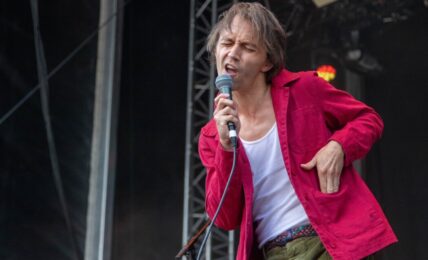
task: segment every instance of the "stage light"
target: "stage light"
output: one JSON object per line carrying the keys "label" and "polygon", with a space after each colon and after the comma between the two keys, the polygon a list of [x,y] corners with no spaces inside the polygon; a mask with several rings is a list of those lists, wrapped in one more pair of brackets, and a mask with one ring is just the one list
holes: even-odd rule
{"label": "stage light", "polygon": [[330,82],[335,79],[336,75],[336,69],[331,65],[322,65],[318,67],[316,71],[317,71],[318,76],[329,82]]}
{"label": "stage light", "polygon": [[319,8],[321,8],[328,5],[333,3],[337,1],[338,0],[313,0],[314,4]]}
{"label": "stage light", "polygon": [[345,74],[344,67],[341,60],[341,53],[329,48],[320,47],[318,48],[314,48],[311,52],[311,64],[310,69],[317,71],[318,76],[322,78],[339,89],[345,89]]}

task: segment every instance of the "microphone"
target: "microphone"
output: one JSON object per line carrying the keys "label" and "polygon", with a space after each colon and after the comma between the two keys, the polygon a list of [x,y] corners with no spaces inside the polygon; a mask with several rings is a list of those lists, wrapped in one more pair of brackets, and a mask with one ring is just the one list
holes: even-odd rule
{"label": "microphone", "polygon": [[[229,99],[232,100],[232,87],[233,83],[232,78],[229,74],[218,75],[215,81],[216,88],[222,93],[230,94],[229,95]],[[235,124],[232,122],[227,122],[227,124],[229,131],[229,136],[231,140],[232,146],[235,147],[237,146],[237,134]]]}

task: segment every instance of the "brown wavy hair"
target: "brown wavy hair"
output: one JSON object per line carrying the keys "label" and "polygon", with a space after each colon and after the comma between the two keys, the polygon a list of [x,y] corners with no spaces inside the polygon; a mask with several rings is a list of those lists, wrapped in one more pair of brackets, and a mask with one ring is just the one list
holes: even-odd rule
{"label": "brown wavy hair", "polygon": [[267,9],[262,5],[258,3],[236,3],[229,9],[221,14],[217,23],[212,29],[207,39],[207,50],[210,54],[212,62],[215,62],[215,52],[220,33],[224,30],[231,30],[231,25],[233,20],[236,16],[240,16],[250,23],[257,33],[256,38],[257,40],[261,40],[267,53],[267,57],[273,66],[266,74],[266,80],[269,84],[273,77],[278,74],[281,69],[285,67],[285,53],[286,35],[284,30],[278,20],[272,12]]}

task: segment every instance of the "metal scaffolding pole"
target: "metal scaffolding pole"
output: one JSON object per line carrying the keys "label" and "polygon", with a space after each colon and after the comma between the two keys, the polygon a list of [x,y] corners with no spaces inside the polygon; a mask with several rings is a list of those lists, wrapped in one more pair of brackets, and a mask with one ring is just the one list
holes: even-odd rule
{"label": "metal scaffolding pole", "polygon": [[114,194],[115,167],[116,149],[116,137],[118,106],[121,46],[121,37],[122,13],[118,11],[118,7],[124,1],[120,0],[100,0],[100,15],[99,20],[101,25],[108,21],[107,25],[99,31],[98,38],[97,64],[95,94],[93,135],[92,139],[91,166],[88,202],[87,224],[84,260],[106,260],[110,259],[111,249],[111,243]]}
{"label": "metal scaffolding pole", "polygon": [[[205,212],[205,179],[206,171],[199,159],[197,145],[200,129],[211,117],[213,113],[214,86],[215,74],[215,66],[211,64],[205,48],[206,39],[211,29],[216,22],[219,14],[229,7],[235,1],[227,0],[191,0],[190,11],[190,17],[188,69],[187,113],[186,134],[185,159],[184,199],[183,220],[183,246],[193,234],[194,235],[207,219]],[[234,231],[228,232],[214,228],[206,248],[204,259],[234,259],[235,255],[234,244]]]}

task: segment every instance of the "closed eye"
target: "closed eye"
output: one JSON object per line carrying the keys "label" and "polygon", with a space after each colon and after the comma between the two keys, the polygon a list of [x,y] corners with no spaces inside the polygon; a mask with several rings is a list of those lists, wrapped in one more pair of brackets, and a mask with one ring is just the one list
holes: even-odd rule
{"label": "closed eye", "polygon": [[226,46],[230,46],[234,43],[233,42],[229,41],[223,41],[222,40],[221,45]]}
{"label": "closed eye", "polygon": [[257,49],[253,49],[255,48],[248,46],[243,47],[248,51],[253,52],[257,51],[255,50]]}

